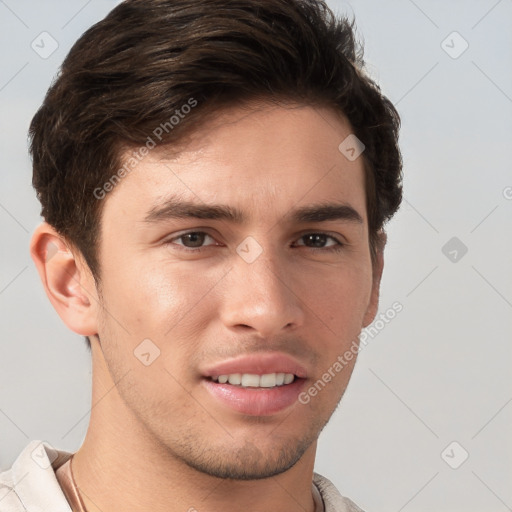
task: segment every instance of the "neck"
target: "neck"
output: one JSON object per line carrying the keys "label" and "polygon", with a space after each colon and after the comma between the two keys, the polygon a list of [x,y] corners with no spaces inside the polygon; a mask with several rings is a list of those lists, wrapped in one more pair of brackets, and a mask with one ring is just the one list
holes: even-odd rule
{"label": "neck", "polygon": [[81,447],[74,456],[73,463],[74,476],[87,512],[145,512],[212,511],[238,512],[242,510],[279,510],[283,512],[313,512],[315,508],[312,490],[312,481],[316,442],[310,446],[299,461],[290,469],[278,475],[263,479],[243,481],[217,478],[196,470],[174,456],[171,450],[154,437],[133,415],[118,393],[102,358],[93,354],[93,403],[88,431]]}

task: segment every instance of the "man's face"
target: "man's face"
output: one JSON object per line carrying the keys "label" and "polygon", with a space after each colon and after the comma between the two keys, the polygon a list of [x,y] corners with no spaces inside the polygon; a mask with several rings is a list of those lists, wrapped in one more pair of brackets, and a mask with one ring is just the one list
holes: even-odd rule
{"label": "man's face", "polygon": [[[207,474],[235,478],[261,478],[281,473],[296,463],[317,438],[345,391],[355,360],[336,373],[307,404],[296,399],[327,372],[373,318],[378,285],[373,287],[362,158],[350,162],[337,147],[351,132],[350,126],[329,110],[308,107],[286,108],[273,106],[250,112],[232,108],[203,126],[194,141],[177,158],[166,157],[161,148],[153,149],[105,199],[100,250],[103,310],[99,312],[98,332],[105,361],[133,424],[118,425],[120,429],[136,426],[157,441],[170,455]],[[222,218],[174,216],[170,201],[185,201],[201,206],[223,205],[243,214],[243,222]],[[343,206],[334,217],[295,218],[297,209],[330,203]]]}

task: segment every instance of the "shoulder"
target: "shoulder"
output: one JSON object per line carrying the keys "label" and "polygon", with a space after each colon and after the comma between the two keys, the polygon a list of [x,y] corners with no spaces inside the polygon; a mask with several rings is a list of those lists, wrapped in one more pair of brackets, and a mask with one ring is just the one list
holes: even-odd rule
{"label": "shoulder", "polygon": [[317,473],[313,473],[313,481],[320,493],[324,502],[325,512],[364,512],[356,504],[349,499],[342,496],[332,482],[325,477]]}
{"label": "shoulder", "polygon": [[45,442],[34,440],[25,447],[11,467],[0,474],[0,512],[42,512],[50,510],[54,512],[72,512],[55,475],[55,470],[70,458],[71,453],[55,449]]}

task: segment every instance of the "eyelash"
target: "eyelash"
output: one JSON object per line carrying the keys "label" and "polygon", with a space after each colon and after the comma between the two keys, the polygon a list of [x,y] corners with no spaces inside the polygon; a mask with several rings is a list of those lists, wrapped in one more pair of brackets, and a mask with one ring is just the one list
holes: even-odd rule
{"label": "eyelash", "polygon": [[[321,248],[302,246],[313,251],[333,252],[336,253],[341,252],[344,248],[345,244],[339,241],[338,239],[327,233],[321,232],[309,232],[302,235],[299,240],[307,236],[312,235],[322,235],[335,241],[337,244],[326,248]],[[212,238],[213,239],[211,235],[205,232],[201,231],[188,231],[170,239],[165,242],[164,241],[165,245],[176,245],[181,250],[190,253],[199,253],[211,246],[198,247],[196,248],[190,248],[172,243],[176,240],[179,240],[187,235],[194,234],[203,234]]]}

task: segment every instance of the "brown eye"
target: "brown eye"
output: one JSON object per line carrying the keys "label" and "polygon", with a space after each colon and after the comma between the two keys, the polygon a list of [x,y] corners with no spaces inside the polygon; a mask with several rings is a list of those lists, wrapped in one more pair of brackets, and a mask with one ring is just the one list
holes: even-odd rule
{"label": "brown eye", "polygon": [[[308,248],[315,250],[334,251],[339,251],[344,245],[332,236],[325,233],[309,233],[302,236],[299,240],[302,240],[306,243],[302,244]],[[333,241],[334,243],[330,245],[326,245],[329,239]]]}
{"label": "brown eye", "polygon": [[179,237],[184,243],[185,247],[194,247],[192,248],[200,247],[204,242],[206,234],[199,232],[191,232],[193,233],[188,233]]}
{"label": "brown eye", "polygon": [[198,252],[202,249],[215,244],[211,244],[204,245],[205,241],[209,238],[214,242],[216,241],[208,233],[196,231],[189,231],[191,232],[184,233],[169,240],[164,244],[172,246],[177,246],[178,249],[183,248],[183,250],[188,250],[191,252]]}

